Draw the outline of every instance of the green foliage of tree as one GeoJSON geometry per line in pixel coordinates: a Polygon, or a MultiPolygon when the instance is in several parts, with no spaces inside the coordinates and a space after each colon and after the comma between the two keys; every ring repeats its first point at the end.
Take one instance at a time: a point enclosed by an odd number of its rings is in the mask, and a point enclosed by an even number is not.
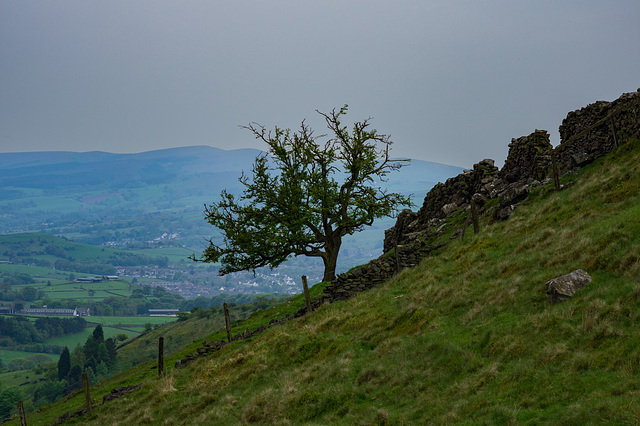
{"type": "Polygon", "coordinates": [[[109,264],[95,263],[90,263],[74,262],[64,259],[59,259],[54,263],[55,269],[59,270],[102,275],[113,275],[117,272],[114,266],[109,264]]]}
{"type": "Polygon", "coordinates": [[[0,317],[0,336],[11,338],[12,343],[23,344],[38,342],[42,342],[43,338],[42,334],[38,331],[32,322],[25,318],[18,316],[10,318],[6,318],[0,317]]]}
{"type": "Polygon", "coordinates": [[[99,344],[93,336],[89,336],[86,341],[83,348],[83,352],[85,357],[85,367],[93,362],[94,364],[96,358],[98,354],[98,348],[99,344]]]}
{"type": "Polygon", "coordinates": [[[71,358],[69,349],[65,346],[61,354],[57,365],[58,369],[58,379],[61,380],[67,378],[71,369],[71,358]]]}
{"type": "Polygon", "coordinates": [[[34,405],[39,406],[55,402],[57,399],[63,395],[68,384],[67,380],[48,380],[44,381],[36,391],[34,395],[34,405]]]}
{"type": "Polygon", "coordinates": [[[24,300],[29,301],[33,301],[37,299],[38,293],[37,289],[36,289],[32,287],[24,287],[22,291],[22,296],[24,300]]]}
{"type": "Polygon", "coordinates": [[[87,378],[90,385],[94,384],[96,383],[95,376],[95,367],[93,366],[89,366],[85,368],[84,373],[87,374],[87,378]]]}
{"type": "Polygon", "coordinates": [[[98,350],[96,359],[98,363],[101,362],[105,362],[109,361],[110,357],[105,342],[103,342],[98,345],[98,350]]]}
{"type": "Polygon", "coordinates": [[[108,368],[105,362],[101,360],[96,367],[96,376],[102,379],[102,378],[106,378],[108,375],[108,368]]]}
{"type": "Polygon", "coordinates": [[[69,373],[69,380],[68,378],[69,383],[72,388],[78,388],[82,385],[81,381],[82,375],[82,368],[78,365],[74,365],[71,369],[69,373]]]}
{"type": "MultiPolygon", "coordinates": [[[[113,338],[107,338],[104,343],[107,351],[108,357],[106,361],[108,366],[114,366],[117,355],[116,344],[116,340],[113,338]]],[[[126,336],[125,339],[126,341],[126,336]]]]}
{"type": "Polygon", "coordinates": [[[104,332],[102,327],[99,323],[94,329],[92,334],[95,341],[99,344],[103,342],[104,342],[104,332]]]}
{"type": "Polygon", "coordinates": [[[276,267],[292,256],[302,255],[321,258],[324,263],[324,280],[334,280],[337,260],[343,237],[371,225],[375,219],[391,215],[401,206],[411,205],[409,199],[401,194],[388,192],[380,186],[387,175],[403,166],[405,160],[392,160],[389,156],[391,142],[389,137],[369,128],[369,119],[354,124],[351,133],[341,120],[347,111],[347,105],[338,111],[334,110],[327,114],[319,112],[324,118],[332,137],[322,142],[303,121],[298,132],[276,127],[272,133],[260,125],[254,124],[244,127],[268,145],[267,153],[255,159],[251,177],[244,174],[239,180],[245,189],[238,198],[224,190],[221,194],[221,200],[205,207],[206,220],[224,233],[224,243],[219,245],[211,241],[201,257],[193,260],[222,263],[220,275],[267,266],[276,267]]]}
{"type": "Polygon", "coordinates": [[[0,386],[0,419],[4,419],[8,417],[13,413],[17,411],[17,403],[22,399],[22,395],[19,389],[12,387],[14,388],[2,389],[0,386]]]}

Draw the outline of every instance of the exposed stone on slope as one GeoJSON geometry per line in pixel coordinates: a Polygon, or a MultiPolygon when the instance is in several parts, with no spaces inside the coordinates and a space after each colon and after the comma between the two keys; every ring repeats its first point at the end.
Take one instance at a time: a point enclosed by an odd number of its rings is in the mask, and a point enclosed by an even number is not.
{"type": "Polygon", "coordinates": [[[143,385],[139,384],[138,385],[134,385],[117,387],[113,388],[110,393],[103,396],[102,404],[108,401],[119,398],[138,389],[143,385]]]}
{"type": "Polygon", "coordinates": [[[555,303],[572,297],[576,292],[592,282],[592,278],[583,270],[579,269],[568,274],[550,280],[545,284],[546,292],[548,296],[548,301],[551,303],[555,303]]]}

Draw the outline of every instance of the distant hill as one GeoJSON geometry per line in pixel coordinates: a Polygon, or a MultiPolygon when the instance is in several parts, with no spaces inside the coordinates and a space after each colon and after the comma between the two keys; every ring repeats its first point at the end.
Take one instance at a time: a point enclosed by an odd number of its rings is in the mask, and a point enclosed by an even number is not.
{"type": "MultiPolygon", "coordinates": [[[[213,237],[215,232],[203,219],[203,205],[216,200],[223,188],[233,193],[242,190],[238,180],[243,170],[249,171],[254,159],[261,151],[253,149],[224,150],[205,146],[194,146],[128,154],[118,154],[103,152],[52,152],[0,153],[0,234],[23,232],[40,232],[66,236],[78,242],[119,247],[172,246],[186,247],[198,251],[203,248],[204,240],[213,237]]],[[[407,194],[413,193],[415,204],[420,205],[427,190],[435,184],[459,173],[462,168],[424,161],[413,160],[408,166],[391,175],[387,185],[391,190],[407,194]]],[[[380,253],[383,230],[393,225],[391,221],[381,221],[368,231],[346,241],[342,259],[345,269],[380,253]]]]}
{"type": "Polygon", "coordinates": [[[249,149],[228,151],[204,146],[198,146],[145,152],[136,154],[115,154],[103,152],[88,152],[84,153],[68,152],[0,153],[0,188],[53,188],[62,192],[69,187],[90,186],[94,189],[107,188],[118,188],[131,182],[139,182],[151,185],[159,183],[169,183],[177,179],[204,173],[214,176],[226,172],[235,172],[247,168],[260,151],[249,149]]]}
{"type": "MultiPolygon", "coordinates": [[[[0,153],[0,188],[18,191],[22,188],[32,188],[36,189],[53,188],[61,192],[71,187],[115,188],[134,182],[142,182],[147,184],[170,183],[187,177],[207,175],[214,177],[226,176],[229,172],[235,173],[236,181],[240,172],[249,170],[255,158],[261,151],[253,149],[224,150],[206,146],[193,146],[144,152],[135,154],[116,154],[104,152],[89,152],[83,153],[54,151],[46,152],[0,153]]],[[[421,192],[425,191],[425,183],[436,183],[459,173],[463,169],[459,167],[419,160],[411,160],[410,164],[397,173],[390,175],[390,184],[395,185],[404,185],[421,192]]],[[[221,187],[220,182],[216,182],[216,186],[221,187]]]]}

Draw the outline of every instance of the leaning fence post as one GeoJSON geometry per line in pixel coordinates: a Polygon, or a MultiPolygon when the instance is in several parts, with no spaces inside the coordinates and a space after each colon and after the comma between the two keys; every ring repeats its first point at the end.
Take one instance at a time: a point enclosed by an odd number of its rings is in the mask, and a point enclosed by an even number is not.
{"type": "Polygon", "coordinates": [[[615,124],[613,120],[613,114],[610,119],[611,129],[613,136],[615,147],[618,147],[619,145],[616,132],[615,124]]]}
{"type": "Polygon", "coordinates": [[[306,309],[307,313],[311,313],[312,311],[310,296],[309,290],[308,288],[307,277],[303,274],[302,279],[303,287],[305,299],[306,309]]]}
{"type": "Polygon", "coordinates": [[[476,202],[472,199],[471,202],[471,210],[472,218],[474,229],[474,234],[478,234],[480,230],[479,225],[478,215],[476,202]]]}
{"type": "Polygon", "coordinates": [[[400,272],[400,261],[399,257],[398,240],[399,236],[397,234],[394,242],[394,246],[396,269],[396,274],[400,272]]]}
{"type": "Polygon", "coordinates": [[[464,223],[462,227],[462,231],[460,236],[460,240],[463,241],[465,236],[466,230],[467,226],[468,227],[471,220],[469,213],[468,212],[465,218],[464,223]]]}
{"type": "Polygon", "coordinates": [[[554,180],[555,190],[557,191],[561,190],[560,189],[559,173],[557,165],[556,154],[554,153],[553,152],[552,159],[553,176],[554,180]]]}
{"type": "Polygon", "coordinates": [[[87,412],[90,413],[92,412],[92,408],[90,395],[89,388],[88,378],[86,373],[82,373],[82,379],[84,390],[85,397],[86,401],[87,412]]]}
{"type": "Polygon", "coordinates": [[[232,340],[231,335],[231,328],[229,311],[227,305],[227,303],[224,303],[223,306],[225,318],[225,324],[227,333],[228,341],[230,344],[232,340]]]}
{"type": "Polygon", "coordinates": [[[159,337],[158,348],[158,373],[159,377],[162,377],[163,373],[164,362],[163,359],[163,353],[164,339],[163,337],[159,337]]]}
{"type": "Polygon", "coordinates": [[[18,408],[22,426],[27,426],[26,418],[23,405],[23,401],[19,401],[18,404],[18,408]]]}

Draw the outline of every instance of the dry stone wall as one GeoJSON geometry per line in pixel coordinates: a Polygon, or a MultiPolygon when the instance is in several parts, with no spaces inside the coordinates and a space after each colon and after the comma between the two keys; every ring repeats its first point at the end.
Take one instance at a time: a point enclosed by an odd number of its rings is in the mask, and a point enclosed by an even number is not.
{"type": "Polygon", "coordinates": [[[624,94],[613,102],[598,101],[583,108],[569,113],[560,126],[561,143],[555,150],[561,170],[566,171],[580,167],[610,152],[623,141],[633,138],[640,138],[640,88],[638,91],[624,94]]]}
{"type": "Polygon", "coordinates": [[[450,178],[444,183],[438,183],[431,189],[425,198],[422,208],[416,214],[407,209],[401,213],[394,227],[386,231],[383,252],[387,253],[397,245],[403,245],[412,243],[430,229],[438,226],[444,218],[459,208],[468,206],[475,193],[481,194],[480,200],[489,197],[491,192],[494,188],[488,185],[495,181],[499,171],[492,160],[486,159],[474,165],[473,170],[466,170],[458,176],[450,178]]]}
{"type": "Polygon", "coordinates": [[[322,299],[318,301],[319,304],[326,303],[331,303],[337,300],[342,300],[374,287],[389,279],[404,268],[416,266],[422,258],[443,245],[434,245],[417,242],[410,245],[399,245],[394,250],[380,257],[361,267],[340,275],[324,289],[322,299]]]}

